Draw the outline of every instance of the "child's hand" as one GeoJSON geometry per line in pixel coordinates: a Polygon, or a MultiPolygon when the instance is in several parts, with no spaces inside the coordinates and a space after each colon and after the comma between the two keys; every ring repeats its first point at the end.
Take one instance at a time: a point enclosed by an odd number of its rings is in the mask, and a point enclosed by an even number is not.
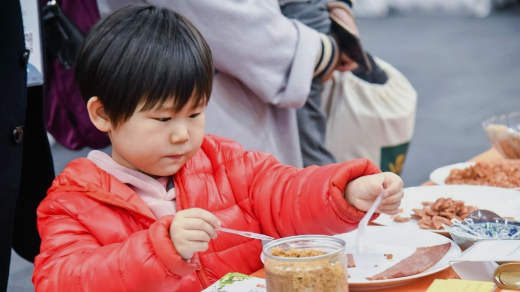
{"type": "Polygon", "coordinates": [[[345,189],[344,196],[348,203],[353,206],[362,211],[367,211],[373,203],[377,196],[384,190],[383,200],[377,209],[376,212],[392,215],[397,214],[399,205],[404,194],[403,191],[403,182],[401,178],[395,174],[390,172],[382,173],[360,177],[348,183],[345,189]]]}
{"type": "Polygon", "coordinates": [[[183,259],[187,260],[191,259],[194,253],[207,250],[209,241],[216,238],[217,236],[216,228],[220,227],[220,221],[211,213],[205,210],[197,208],[181,210],[176,214],[170,228],[170,237],[177,251],[183,259]]]}

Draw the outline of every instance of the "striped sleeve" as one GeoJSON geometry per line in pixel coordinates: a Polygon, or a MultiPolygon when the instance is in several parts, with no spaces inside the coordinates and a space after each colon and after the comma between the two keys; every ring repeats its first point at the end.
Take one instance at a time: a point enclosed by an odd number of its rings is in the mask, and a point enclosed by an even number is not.
{"type": "Polygon", "coordinates": [[[314,78],[322,78],[331,74],[335,67],[335,64],[337,64],[339,57],[339,53],[338,46],[335,40],[331,36],[321,33],[320,32],[321,47],[321,51],[317,59],[314,72],[314,78]]]}

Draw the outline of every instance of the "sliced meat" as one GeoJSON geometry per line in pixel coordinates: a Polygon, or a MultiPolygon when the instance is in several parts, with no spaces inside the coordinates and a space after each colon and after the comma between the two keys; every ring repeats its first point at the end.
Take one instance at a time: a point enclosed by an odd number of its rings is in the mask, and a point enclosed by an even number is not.
{"type": "Polygon", "coordinates": [[[426,270],[438,262],[448,251],[452,243],[448,243],[427,247],[420,247],[411,255],[384,271],[371,277],[366,277],[367,280],[381,280],[399,278],[418,274],[426,270]]]}
{"type": "Polygon", "coordinates": [[[347,258],[348,268],[352,268],[356,267],[355,261],[353,255],[354,254],[346,254],[347,258]]]}

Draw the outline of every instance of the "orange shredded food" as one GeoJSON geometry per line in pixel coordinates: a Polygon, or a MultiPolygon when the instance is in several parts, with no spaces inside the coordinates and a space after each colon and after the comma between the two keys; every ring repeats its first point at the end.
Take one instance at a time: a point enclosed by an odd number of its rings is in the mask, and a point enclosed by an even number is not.
{"type": "Polygon", "coordinates": [[[514,160],[506,160],[494,162],[479,162],[474,165],[464,169],[453,169],[450,174],[445,180],[446,184],[459,184],[482,185],[493,186],[507,188],[515,188],[520,187],[520,159],[514,160]]]}

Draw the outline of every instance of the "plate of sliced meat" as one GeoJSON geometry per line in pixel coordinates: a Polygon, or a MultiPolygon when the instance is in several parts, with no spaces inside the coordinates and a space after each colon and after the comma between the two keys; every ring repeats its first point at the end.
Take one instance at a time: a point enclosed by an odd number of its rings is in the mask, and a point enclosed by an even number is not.
{"type": "Polygon", "coordinates": [[[414,230],[393,227],[375,226],[368,226],[366,231],[365,248],[361,255],[356,252],[355,245],[356,231],[335,236],[346,241],[349,264],[348,273],[349,290],[371,290],[387,288],[402,285],[420,278],[443,270],[449,267],[449,262],[459,257],[461,253],[460,248],[452,241],[446,237],[438,234],[418,229],[414,230]]]}
{"type": "Polygon", "coordinates": [[[432,186],[412,187],[404,189],[404,194],[398,214],[393,216],[382,214],[373,222],[379,225],[401,227],[411,229],[422,229],[432,231],[443,234],[448,234],[441,225],[445,224],[451,226],[451,219],[463,220],[469,213],[475,209],[484,209],[492,211],[502,217],[512,220],[520,221],[520,192],[512,189],[484,186],[462,185],[444,185],[440,186],[432,186]]]}

